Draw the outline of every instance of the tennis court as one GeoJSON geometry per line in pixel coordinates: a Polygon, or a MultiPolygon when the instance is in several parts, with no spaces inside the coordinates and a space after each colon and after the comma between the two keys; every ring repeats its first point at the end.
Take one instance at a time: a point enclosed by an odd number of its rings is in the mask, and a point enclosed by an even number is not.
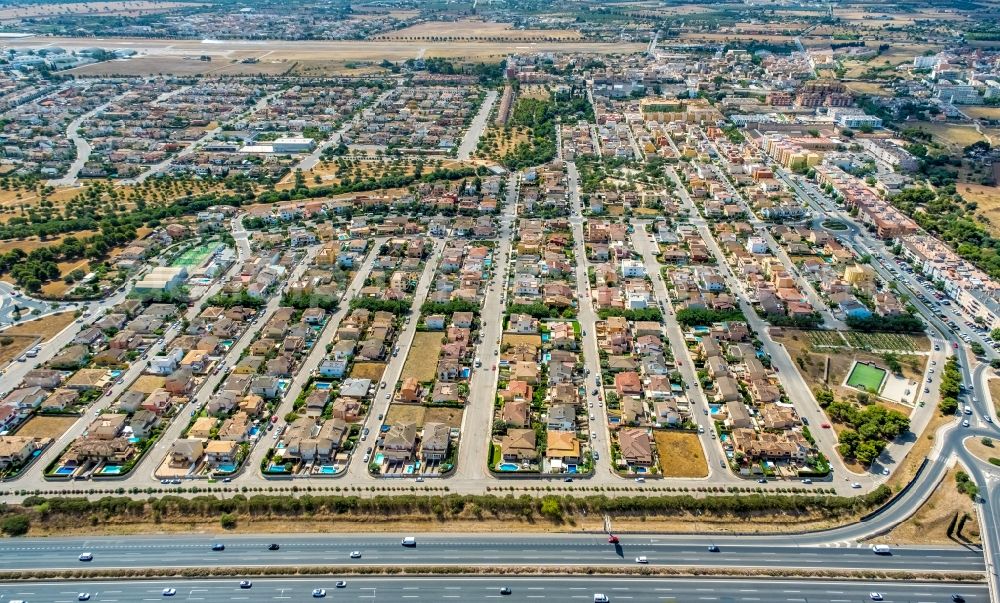
{"type": "Polygon", "coordinates": [[[853,387],[864,390],[870,393],[878,393],[880,389],[887,372],[883,369],[868,364],[856,362],[849,375],[847,381],[847,385],[853,387]]]}
{"type": "Polygon", "coordinates": [[[174,267],[183,266],[199,266],[211,254],[214,249],[214,245],[199,245],[182,253],[173,263],[174,267]]]}

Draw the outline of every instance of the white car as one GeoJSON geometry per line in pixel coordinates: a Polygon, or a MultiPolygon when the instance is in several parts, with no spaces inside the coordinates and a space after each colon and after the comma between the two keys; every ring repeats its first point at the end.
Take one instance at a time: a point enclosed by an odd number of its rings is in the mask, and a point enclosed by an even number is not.
{"type": "Polygon", "coordinates": [[[87,552],[79,555],[78,559],[83,562],[87,562],[92,561],[94,557],[92,553],[87,552]]]}
{"type": "Polygon", "coordinates": [[[90,593],[84,592],[82,592],[78,594],[77,599],[79,601],[89,601],[91,596],[90,593]]]}
{"type": "Polygon", "coordinates": [[[880,593],[876,592],[872,592],[868,595],[872,601],[884,601],[883,597],[880,593]]]}
{"type": "Polygon", "coordinates": [[[648,558],[644,556],[640,556],[635,558],[635,562],[638,564],[648,564],[648,558]]]}
{"type": "Polygon", "coordinates": [[[174,596],[177,592],[175,588],[164,588],[161,595],[167,597],[174,596]]]}
{"type": "Polygon", "coordinates": [[[350,554],[350,558],[353,559],[357,559],[361,558],[362,555],[360,551],[352,551],[350,554]]]}
{"type": "Polygon", "coordinates": [[[853,482],[851,485],[851,488],[858,489],[859,489],[863,486],[861,484],[857,482],[853,482]]]}
{"type": "Polygon", "coordinates": [[[312,591],[312,597],[317,598],[322,598],[326,596],[326,592],[325,589],[317,588],[312,591]]]}

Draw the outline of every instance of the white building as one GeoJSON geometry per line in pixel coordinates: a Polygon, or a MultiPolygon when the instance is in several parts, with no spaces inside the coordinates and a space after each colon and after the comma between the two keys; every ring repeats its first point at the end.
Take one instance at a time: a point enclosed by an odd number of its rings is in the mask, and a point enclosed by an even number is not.
{"type": "Polygon", "coordinates": [[[763,254],[768,252],[768,246],[763,237],[755,236],[748,237],[746,247],[749,253],[756,254],[763,254]]]}
{"type": "Polygon", "coordinates": [[[637,278],[645,277],[646,273],[644,264],[637,260],[626,259],[621,261],[620,266],[620,270],[623,277],[626,278],[639,277],[637,278]]]}
{"type": "Polygon", "coordinates": [[[315,143],[312,139],[304,137],[282,137],[272,141],[271,146],[274,153],[290,153],[309,152],[313,150],[315,143]]]}
{"type": "Polygon", "coordinates": [[[134,289],[137,291],[146,291],[150,292],[161,291],[169,291],[183,284],[188,277],[188,273],[185,267],[172,267],[158,266],[146,274],[144,278],[135,284],[134,289]]]}

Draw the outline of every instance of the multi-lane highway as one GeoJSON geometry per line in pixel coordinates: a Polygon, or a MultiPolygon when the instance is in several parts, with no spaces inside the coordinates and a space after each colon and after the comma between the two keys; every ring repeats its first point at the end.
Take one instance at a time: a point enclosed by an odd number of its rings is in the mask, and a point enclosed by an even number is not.
{"type": "Polygon", "coordinates": [[[756,537],[728,536],[625,534],[616,545],[609,542],[605,534],[416,534],[416,547],[401,546],[402,535],[366,534],[305,535],[128,537],[19,539],[0,543],[0,555],[6,570],[52,570],[201,567],[293,567],[315,565],[356,566],[603,566],[632,566],[636,557],[646,557],[650,566],[688,567],[799,568],[834,570],[862,570],[875,569],[938,572],[983,572],[983,556],[977,550],[954,547],[896,547],[891,555],[875,555],[867,545],[848,544],[833,546],[818,543],[814,535],[781,535],[756,537]],[[78,559],[85,552],[93,556],[89,562],[78,559]],[[279,544],[280,550],[268,550],[271,543],[279,544]],[[224,544],[224,550],[212,550],[216,544],[224,544]],[[361,552],[361,558],[350,558],[354,551],[361,552]]]}
{"type": "Polygon", "coordinates": [[[474,602],[486,600],[568,602],[594,601],[594,594],[605,594],[611,603],[622,601],[641,602],[654,601],[670,603],[705,601],[740,603],[763,603],[805,602],[852,603],[870,600],[870,593],[877,592],[888,602],[945,602],[957,593],[970,603],[986,603],[990,596],[982,584],[965,584],[877,581],[860,583],[823,580],[807,580],[613,577],[607,576],[521,577],[329,577],[252,579],[250,588],[240,588],[239,579],[166,580],[123,582],[95,581],[74,583],[52,582],[0,585],[0,599],[44,600],[53,603],[77,602],[79,593],[88,593],[91,600],[105,603],[172,600],[163,596],[164,589],[176,589],[172,599],[183,601],[314,601],[313,590],[322,589],[326,595],[318,600],[379,602],[432,601],[474,602]],[[510,595],[500,595],[504,586],[509,589],[510,595]],[[347,584],[339,588],[334,585],[341,579],[347,584]]]}

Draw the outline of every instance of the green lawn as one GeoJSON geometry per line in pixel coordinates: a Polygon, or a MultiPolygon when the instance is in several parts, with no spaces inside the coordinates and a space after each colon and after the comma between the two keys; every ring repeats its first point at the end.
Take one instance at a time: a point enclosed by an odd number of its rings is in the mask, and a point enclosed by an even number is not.
{"type": "Polygon", "coordinates": [[[847,381],[847,385],[852,387],[861,388],[870,393],[878,393],[879,389],[886,374],[885,370],[866,364],[860,363],[856,363],[849,376],[847,381]]]}

